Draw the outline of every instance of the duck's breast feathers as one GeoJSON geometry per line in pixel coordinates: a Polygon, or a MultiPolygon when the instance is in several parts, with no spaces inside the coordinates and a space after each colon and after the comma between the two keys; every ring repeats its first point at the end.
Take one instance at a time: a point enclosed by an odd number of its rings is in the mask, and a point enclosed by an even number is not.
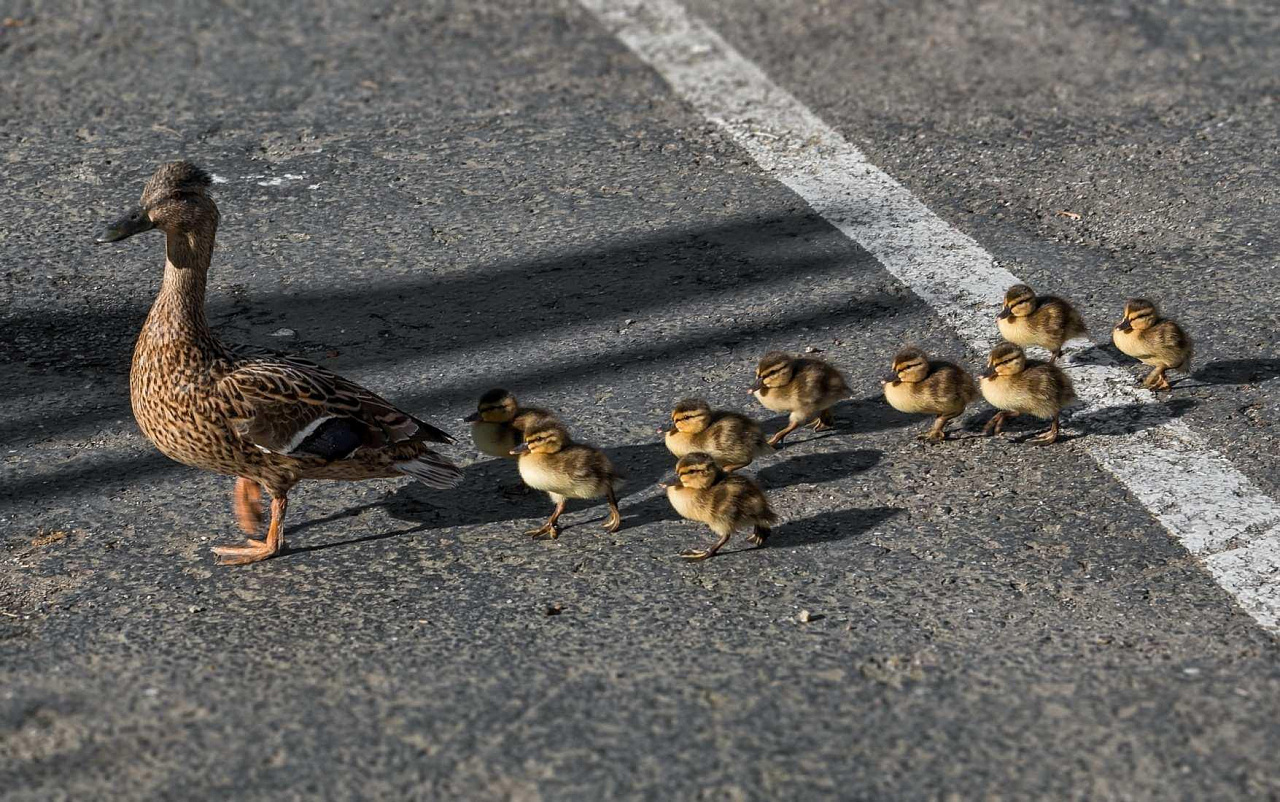
{"type": "Polygon", "coordinates": [[[256,355],[234,363],[218,381],[214,390],[230,405],[233,424],[240,435],[262,450],[289,455],[313,455],[328,460],[344,459],[360,448],[374,449],[397,444],[420,442],[454,442],[448,434],[402,411],[370,391],[305,360],[289,357],[256,355]]]}

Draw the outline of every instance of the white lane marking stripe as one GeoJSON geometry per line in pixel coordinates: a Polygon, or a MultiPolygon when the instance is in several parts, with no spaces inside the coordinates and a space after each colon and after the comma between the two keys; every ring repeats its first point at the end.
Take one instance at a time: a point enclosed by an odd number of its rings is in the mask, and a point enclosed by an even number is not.
{"type": "MultiPolygon", "coordinates": [[[[761,168],[802,197],[820,215],[875,257],[885,268],[919,296],[973,348],[985,352],[998,337],[993,319],[1006,289],[1021,280],[997,264],[975,241],[946,224],[896,181],[870,163],[861,152],[674,0],[579,0],[613,34],[653,68],[695,109],[727,131],[761,168]]],[[[1071,374],[1090,413],[1090,434],[1077,443],[1131,491],[1187,550],[1202,557],[1213,576],[1257,621],[1274,632],[1280,625],[1280,507],[1186,424],[1170,418],[1170,410],[1133,386],[1134,375],[1114,364],[1074,364],[1071,374]]]]}

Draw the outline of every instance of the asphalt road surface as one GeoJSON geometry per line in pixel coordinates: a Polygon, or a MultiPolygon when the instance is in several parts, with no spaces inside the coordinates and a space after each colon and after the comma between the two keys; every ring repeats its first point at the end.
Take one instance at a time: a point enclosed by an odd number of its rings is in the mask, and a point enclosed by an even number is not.
{"type": "MultiPolygon", "coordinates": [[[[361,4],[15,2],[0,32],[0,798],[18,800],[130,798],[718,799],[1271,798],[1280,797],[1280,648],[1140,502],[1087,455],[1087,415],[1053,448],[975,437],[927,447],[913,436],[926,425],[876,400],[893,351],[910,342],[976,367],[982,361],[917,297],[752,160],[587,11],[572,1],[361,4]],[[209,289],[211,318],[225,338],[297,351],[356,379],[461,437],[447,452],[468,466],[465,486],[445,494],[406,481],[302,485],[291,495],[288,555],[243,569],[214,566],[209,547],[240,538],[229,510],[232,481],[170,463],[140,436],[129,413],[127,375],[133,340],[159,284],[163,245],[156,235],[95,249],[94,228],[131,203],[158,162],[184,156],[213,171],[222,220],[209,289]],[[838,432],[805,436],[753,469],[786,521],[761,551],[737,539],[715,560],[688,564],[676,554],[711,542],[707,529],[678,520],[652,486],[673,464],[654,432],[676,400],[693,394],[764,417],[745,393],[757,357],[769,349],[817,349],[843,369],[858,397],[837,409],[838,432]],[[603,505],[573,503],[558,541],[536,543],[521,534],[550,511],[545,497],[503,498],[515,468],[472,451],[461,418],[494,385],[559,412],[581,439],[604,446],[629,476],[620,533],[602,532],[603,505]]],[[[936,212],[1042,291],[1070,296],[1103,339],[1128,295],[1156,296],[1197,339],[1197,371],[1164,402],[1271,499],[1280,498],[1276,174],[1280,167],[1280,16],[1268,0],[1142,3],[974,1],[930,3],[689,0],[686,7],[936,212]]],[[[980,406],[965,423],[972,435],[991,413],[980,406]]]]}

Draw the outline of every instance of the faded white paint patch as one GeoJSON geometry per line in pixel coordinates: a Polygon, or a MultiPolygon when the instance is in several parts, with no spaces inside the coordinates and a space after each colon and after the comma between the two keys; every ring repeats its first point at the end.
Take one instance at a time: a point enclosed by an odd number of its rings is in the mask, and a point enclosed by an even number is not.
{"type": "MultiPolygon", "coordinates": [[[[1000,266],[975,241],[946,224],[896,181],[870,163],[858,149],[673,0],[580,0],[608,29],[667,80],[677,93],[708,119],[725,129],[761,168],[797,193],[819,214],[870,253],[891,273],[919,296],[974,349],[985,352],[999,339],[994,320],[1006,288],[1021,280],[1000,266]]],[[[1150,394],[1134,387],[1134,376],[1117,364],[1084,364],[1080,347],[1068,354],[1068,365],[1089,417],[1091,430],[1078,444],[1129,490],[1191,552],[1202,557],[1216,580],[1263,626],[1275,632],[1280,626],[1280,507],[1150,394]]]]}

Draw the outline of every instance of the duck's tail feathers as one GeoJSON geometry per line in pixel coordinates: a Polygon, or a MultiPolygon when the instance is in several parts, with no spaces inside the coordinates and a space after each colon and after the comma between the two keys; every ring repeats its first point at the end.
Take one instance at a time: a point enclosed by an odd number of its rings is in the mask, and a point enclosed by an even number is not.
{"type": "Polygon", "coordinates": [[[425,451],[413,459],[395,463],[394,468],[404,474],[410,476],[435,489],[449,489],[457,486],[463,478],[463,471],[446,458],[431,451],[425,451]]]}

